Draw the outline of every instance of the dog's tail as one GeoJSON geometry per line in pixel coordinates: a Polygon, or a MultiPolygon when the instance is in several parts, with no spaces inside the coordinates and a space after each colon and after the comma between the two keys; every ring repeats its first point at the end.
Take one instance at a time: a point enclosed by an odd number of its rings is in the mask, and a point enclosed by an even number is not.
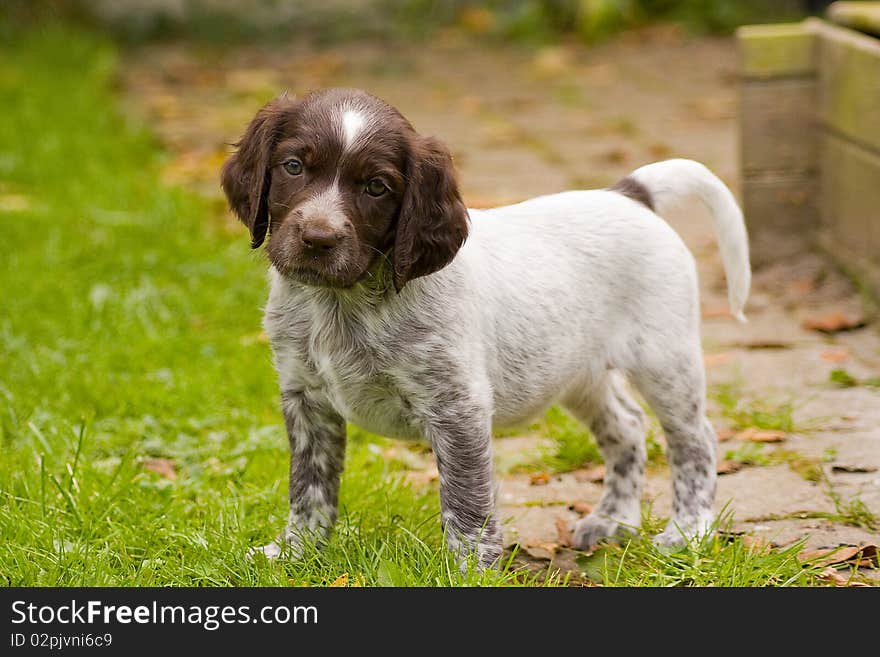
{"type": "Polygon", "coordinates": [[[747,321],[743,311],[749,292],[751,276],[747,233],[742,213],[733,195],[726,185],[705,166],[693,160],[679,159],[670,159],[641,167],[625,178],[613,188],[646,204],[661,216],[682,200],[692,197],[699,199],[707,208],[711,214],[727,280],[729,302],[731,314],[741,322],[747,321]]]}

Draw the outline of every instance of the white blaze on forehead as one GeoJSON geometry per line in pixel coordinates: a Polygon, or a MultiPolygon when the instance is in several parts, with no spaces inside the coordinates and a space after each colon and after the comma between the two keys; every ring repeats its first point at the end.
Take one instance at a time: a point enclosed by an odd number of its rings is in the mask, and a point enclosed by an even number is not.
{"type": "Polygon", "coordinates": [[[365,117],[360,111],[353,109],[346,109],[343,113],[342,120],[344,143],[345,148],[350,148],[356,139],[365,122],[365,117]]]}

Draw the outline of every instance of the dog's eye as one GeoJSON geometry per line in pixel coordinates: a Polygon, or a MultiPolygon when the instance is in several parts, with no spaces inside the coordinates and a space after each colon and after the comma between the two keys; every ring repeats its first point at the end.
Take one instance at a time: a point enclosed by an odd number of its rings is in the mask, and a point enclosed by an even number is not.
{"type": "Polygon", "coordinates": [[[295,176],[300,175],[303,171],[303,165],[299,160],[295,159],[291,159],[282,163],[283,167],[288,174],[295,176]]]}
{"type": "Polygon", "coordinates": [[[379,197],[383,195],[388,189],[386,185],[380,180],[375,178],[370,180],[365,189],[366,193],[374,197],[379,197]]]}

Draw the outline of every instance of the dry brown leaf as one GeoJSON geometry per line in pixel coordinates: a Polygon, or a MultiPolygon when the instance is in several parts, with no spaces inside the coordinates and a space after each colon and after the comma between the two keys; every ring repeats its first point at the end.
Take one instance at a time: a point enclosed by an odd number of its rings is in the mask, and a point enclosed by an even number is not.
{"type": "Polygon", "coordinates": [[[737,431],[728,427],[717,430],[717,440],[720,442],[724,442],[729,440],[736,436],[737,431]]]}
{"type": "Polygon", "coordinates": [[[587,482],[592,483],[600,483],[604,481],[605,475],[605,465],[599,465],[589,468],[580,469],[573,472],[576,480],[581,483],[587,482]]]}
{"type": "Polygon", "coordinates": [[[827,349],[822,352],[821,355],[822,360],[834,363],[839,363],[849,359],[849,352],[845,349],[827,349]]]}
{"type": "Polygon", "coordinates": [[[787,287],[788,292],[795,295],[802,296],[808,295],[815,290],[816,282],[813,278],[805,278],[792,281],[787,287]]]}
{"type": "Polygon", "coordinates": [[[833,333],[856,329],[865,326],[865,318],[845,313],[839,311],[835,311],[821,316],[813,316],[805,318],[802,323],[802,327],[808,330],[813,330],[826,333],[833,333]]]}
{"type": "Polygon", "coordinates": [[[569,505],[569,509],[576,512],[582,516],[585,516],[593,512],[593,506],[585,502],[578,501],[569,505]]]}
{"type": "Polygon", "coordinates": [[[721,305],[705,306],[701,306],[701,315],[703,319],[731,317],[730,308],[726,303],[721,305]]]}
{"type": "Polygon", "coordinates": [[[573,543],[573,536],[568,521],[562,517],[557,517],[555,521],[558,543],[562,547],[571,547],[573,543]]]}
{"type": "Polygon", "coordinates": [[[436,466],[431,466],[423,470],[409,471],[404,475],[404,481],[415,487],[424,487],[439,479],[439,472],[436,466]]]}
{"type": "Polygon", "coordinates": [[[736,438],[741,441],[757,442],[762,443],[769,443],[782,442],[787,438],[787,434],[783,431],[775,430],[760,429],[756,427],[750,427],[736,434],[736,438]]]}
{"type": "Polygon", "coordinates": [[[177,479],[176,467],[174,462],[165,458],[150,458],[144,460],[143,463],[144,468],[160,475],[172,481],[177,479]]]}
{"type": "Polygon", "coordinates": [[[824,581],[839,587],[870,587],[871,585],[864,582],[857,581],[850,578],[845,577],[839,572],[832,567],[828,567],[820,573],[817,577],[820,581],[824,581]]]}
{"type": "Polygon", "coordinates": [[[630,159],[630,155],[628,151],[621,147],[613,147],[600,154],[600,158],[605,161],[612,164],[622,164],[626,162],[630,159]]]}
{"type": "Polygon", "coordinates": [[[525,544],[521,544],[521,546],[525,552],[534,558],[544,560],[552,560],[559,546],[555,543],[545,542],[535,542],[537,543],[525,544]]]}
{"type": "Polygon", "coordinates": [[[480,34],[486,33],[495,27],[495,15],[490,11],[483,7],[468,6],[463,8],[459,16],[460,25],[466,30],[472,32],[480,34]]]}
{"type": "Polygon", "coordinates": [[[529,476],[529,484],[533,486],[540,486],[549,484],[550,478],[548,472],[540,472],[538,473],[534,473],[529,476]]]}
{"type": "Polygon", "coordinates": [[[847,473],[871,473],[875,472],[879,469],[874,466],[868,466],[844,464],[838,464],[840,463],[832,465],[832,472],[847,473]]]}
{"type": "Polygon", "coordinates": [[[743,468],[743,464],[737,461],[727,460],[721,460],[716,467],[716,471],[718,475],[724,475],[733,473],[738,471],[743,468]]]}
{"type": "Polygon", "coordinates": [[[793,344],[789,342],[769,340],[753,340],[753,341],[734,342],[730,346],[751,350],[764,350],[791,349],[793,348],[793,344]]]}
{"type": "Polygon", "coordinates": [[[735,99],[726,96],[705,96],[688,104],[695,115],[701,119],[709,121],[717,121],[732,118],[735,114],[735,99]]]}
{"type": "Polygon", "coordinates": [[[768,554],[772,548],[772,544],[760,537],[746,534],[742,536],[742,544],[753,553],[763,555],[768,554]]]}
{"type": "Polygon", "coordinates": [[[648,146],[648,150],[652,157],[656,159],[668,159],[672,153],[672,149],[668,144],[661,142],[654,142],[648,146]]]}
{"type": "Polygon", "coordinates": [[[722,353],[704,354],[704,363],[706,367],[709,367],[726,364],[732,360],[733,356],[730,352],[720,352],[722,353]]]}
{"type": "Polygon", "coordinates": [[[328,587],[344,587],[348,584],[349,575],[347,572],[342,574],[333,581],[328,587]]]}
{"type": "Polygon", "coordinates": [[[836,548],[827,548],[804,551],[798,554],[798,559],[802,562],[815,562],[820,566],[828,566],[845,563],[860,566],[878,566],[878,545],[867,544],[858,546],[843,546],[836,548]]]}

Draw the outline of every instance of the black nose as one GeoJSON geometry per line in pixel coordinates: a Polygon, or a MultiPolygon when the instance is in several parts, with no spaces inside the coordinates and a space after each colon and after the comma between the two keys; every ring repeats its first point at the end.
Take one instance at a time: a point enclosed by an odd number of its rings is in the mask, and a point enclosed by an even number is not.
{"type": "Polygon", "coordinates": [[[343,240],[344,236],[340,233],[326,227],[318,226],[307,226],[302,229],[301,239],[306,249],[316,253],[326,253],[330,251],[335,247],[343,240]]]}

